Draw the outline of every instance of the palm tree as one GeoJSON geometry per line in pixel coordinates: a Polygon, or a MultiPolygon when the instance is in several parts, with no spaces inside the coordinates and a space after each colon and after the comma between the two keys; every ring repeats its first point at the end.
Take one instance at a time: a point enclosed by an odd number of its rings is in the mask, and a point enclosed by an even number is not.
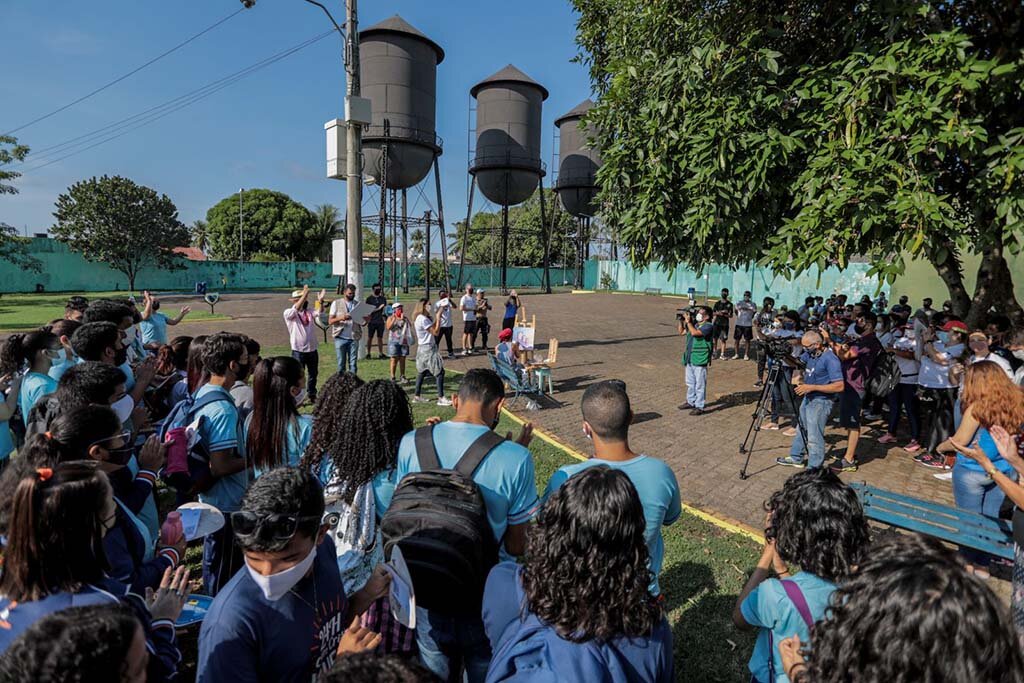
{"type": "Polygon", "coordinates": [[[421,258],[425,248],[425,235],[423,230],[417,227],[410,235],[410,249],[413,255],[421,258]]]}
{"type": "Polygon", "coordinates": [[[207,222],[202,220],[195,220],[190,229],[192,246],[197,248],[205,254],[209,245],[209,234],[207,222]]]}
{"type": "Polygon", "coordinates": [[[340,217],[340,210],[331,204],[317,205],[314,210],[315,224],[315,229],[311,236],[311,243],[308,250],[318,261],[329,261],[332,257],[332,242],[341,231],[343,223],[340,217]]]}

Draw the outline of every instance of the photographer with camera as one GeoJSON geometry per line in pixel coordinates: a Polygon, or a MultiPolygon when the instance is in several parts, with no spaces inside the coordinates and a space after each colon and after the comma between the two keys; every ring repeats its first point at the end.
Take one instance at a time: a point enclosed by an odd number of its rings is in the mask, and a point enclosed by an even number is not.
{"type": "Polygon", "coordinates": [[[703,414],[706,401],[706,390],[707,370],[712,357],[714,328],[711,321],[712,311],[706,306],[697,306],[677,313],[677,325],[679,334],[686,337],[686,344],[682,362],[685,367],[686,402],[678,407],[681,410],[691,409],[691,415],[698,416],[703,414]]]}
{"type": "MultiPolygon", "coordinates": [[[[781,407],[792,400],[792,367],[784,362],[786,356],[796,355],[801,337],[799,315],[797,311],[786,311],[785,313],[777,312],[768,331],[758,330],[756,334],[767,356],[766,364],[768,368],[781,364],[778,372],[770,372],[769,377],[775,376],[775,380],[770,388],[772,401],[770,421],[762,425],[761,429],[775,431],[780,429],[779,423],[781,407]]],[[[792,436],[796,431],[795,430],[791,434],[787,429],[787,435],[792,436]]],[[[798,415],[793,415],[794,421],[798,415]]]]}
{"type": "Polygon", "coordinates": [[[795,377],[795,393],[803,398],[799,410],[799,423],[803,428],[798,430],[790,451],[790,455],[776,460],[777,464],[795,467],[820,467],[824,464],[825,450],[824,433],[828,418],[832,410],[835,395],[843,393],[845,385],[841,362],[832,350],[826,347],[825,340],[820,332],[812,330],[804,333],[800,341],[803,351],[799,359],[806,365],[795,377]],[[805,438],[808,457],[804,462],[802,453],[805,449],[805,438]]]}

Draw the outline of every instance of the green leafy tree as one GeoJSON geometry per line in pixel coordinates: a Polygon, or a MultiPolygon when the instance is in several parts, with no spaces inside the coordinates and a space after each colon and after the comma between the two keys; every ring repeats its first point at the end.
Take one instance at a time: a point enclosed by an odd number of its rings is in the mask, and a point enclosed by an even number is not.
{"type": "MultiPolygon", "coordinates": [[[[378,230],[371,227],[363,226],[362,231],[362,245],[364,253],[372,253],[377,254],[380,250],[380,236],[378,230]]],[[[393,243],[390,234],[385,234],[385,252],[390,253],[393,243]]]]}
{"type": "Polygon", "coordinates": [[[412,279],[412,285],[421,287],[425,285],[426,276],[429,276],[430,286],[434,288],[446,287],[444,276],[444,263],[439,259],[431,259],[429,263],[423,263],[420,268],[412,279]]]}
{"type": "Polygon", "coordinates": [[[195,220],[189,229],[190,233],[191,245],[203,252],[206,253],[209,247],[209,234],[207,221],[201,220],[195,220]]]}
{"type": "Polygon", "coordinates": [[[0,135],[0,194],[15,194],[19,191],[10,182],[20,177],[21,173],[3,168],[14,162],[23,162],[31,149],[27,146],[18,143],[17,138],[7,135],[0,135]]]}
{"type": "MultiPolygon", "coordinates": [[[[545,190],[546,225],[542,225],[539,192],[535,192],[524,204],[509,208],[509,223],[508,262],[510,266],[542,267],[543,263],[544,249],[543,237],[551,227],[552,213],[557,200],[553,191],[545,190]]],[[[500,261],[501,247],[501,210],[494,212],[479,212],[473,216],[465,250],[466,263],[487,264],[500,261]]],[[[555,215],[554,231],[550,243],[550,263],[562,262],[565,243],[560,237],[567,230],[574,231],[576,223],[573,217],[559,209],[555,215]]],[[[460,253],[465,235],[465,221],[458,221],[455,232],[448,235],[450,248],[453,253],[460,253]]]]}
{"type": "Polygon", "coordinates": [[[604,216],[615,224],[632,263],[741,264],[756,260],[786,274],[846,265],[855,255],[868,257],[881,281],[893,282],[910,258],[928,259],[945,283],[955,311],[975,324],[993,306],[1023,321],[1004,256],[1018,253],[1024,224],[1024,70],[1020,39],[1024,24],[1024,5],[1018,2],[927,2],[920,0],[737,2],[706,3],[688,0],[572,0],[580,14],[577,39],[601,100],[587,116],[605,161],[598,175],[604,216]],[[962,257],[970,252],[982,255],[974,293],[966,291],[962,257]]]}
{"type": "Polygon", "coordinates": [[[208,225],[210,252],[213,258],[225,260],[239,259],[239,234],[242,236],[242,256],[262,252],[278,254],[288,260],[300,260],[311,258],[321,246],[317,241],[316,222],[312,213],[301,204],[293,200],[286,194],[266,189],[245,190],[240,201],[237,193],[226,197],[208,210],[206,218],[208,225]]]}
{"type": "Polygon", "coordinates": [[[424,230],[420,228],[416,228],[409,234],[409,248],[412,255],[420,256],[425,250],[425,235],[424,230]]]}
{"type": "Polygon", "coordinates": [[[130,291],[134,290],[136,278],[142,269],[149,266],[170,270],[183,267],[180,259],[172,250],[189,244],[189,230],[178,218],[178,212],[170,198],[121,176],[103,177],[78,182],[57,198],[54,215],[56,222],[50,230],[52,235],[88,260],[102,262],[126,275],[130,291]]]}
{"type": "MultiPolygon", "coordinates": [[[[37,272],[41,270],[41,263],[30,255],[27,249],[29,241],[18,236],[15,228],[0,222],[0,259],[20,267],[37,272]]],[[[24,161],[29,152],[29,147],[18,144],[17,138],[6,135],[0,135],[0,194],[17,194],[18,189],[10,183],[22,175],[18,172],[3,168],[11,163],[24,161]]]]}
{"type": "Polygon", "coordinates": [[[309,248],[314,260],[324,262],[332,260],[332,241],[338,237],[344,229],[344,223],[338,208],[329,204],[315,206],[314,212],[315,226],[310,242],[309,248]]]}

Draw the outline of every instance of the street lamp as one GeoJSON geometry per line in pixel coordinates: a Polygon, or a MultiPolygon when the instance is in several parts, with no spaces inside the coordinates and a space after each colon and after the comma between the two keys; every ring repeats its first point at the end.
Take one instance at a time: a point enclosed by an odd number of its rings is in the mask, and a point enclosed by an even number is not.
{"type": "Polygon", "coordinates": [[[243,261],[243,256],[244,252],[243,249],[243,194],[244,188],[240,188],[238,192],[239,194],[239,262],[243,261]]]}
{"type": "MultiPolygon", "coordinates": [[[[357,27],[357,0],[345,0],[347,32],[340,27],[326,7],[315,0],[303,0],[308,3],[319,7],[327,16],[344,41],[343,64],[347,78],[346,91],[346,118],[347,128],[346,151],[347,162],[346,171],[347,201],[346,208],[347,266],[349,282],[356,286],[357,297],[361,299],[363,282],[362,243],[362,218],[361,214],[362,194],[362,136],[361,123],[349,116],[349,104],[360,99],[358,34],[357,27]]],[[[246,9],[253,7],[257,0],[240,0],[246,9]]],[[[367,111],[369,111],[368,101],[363,101],[367,111]]]]}

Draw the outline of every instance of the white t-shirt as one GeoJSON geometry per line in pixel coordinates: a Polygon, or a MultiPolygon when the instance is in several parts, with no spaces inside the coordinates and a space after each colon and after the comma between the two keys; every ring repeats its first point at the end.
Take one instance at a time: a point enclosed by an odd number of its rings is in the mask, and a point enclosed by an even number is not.
{"type": "Polygon", "coordinates": [[[440,327],[452,327],[451,316],[451,302],[450,298],[439,299],[434,306],[435,315],[439,316],[440,320],[440,327]]]}
{"type": "Polygon", "coordinates": [[[468,294],[464,294],[460,300],[460,310],[464,307],[470,310],[463,310],[462,313],[464,322],[476,321],[476,311],[477,301],[475,296],[468,294]]]}
{"type": "Polygon", "coordinates": [[[962,353],[964,348],[962,344],[956,344],[947,348],[940,340],[933,341],[933,347],[937,355],[949,361],[947,366],[934,361],[923,352],[923,342],[921,346],[920,357],[919,384],[927,388],[939,388],[944,389],[955,388],[949,379],[949,370],[956,358],[962,353]]]}
{"type": "MultiPolygon", "coordinates": [[[[901,373],[900,384],[908,384],[917,385],[920,366],[920,363],[915,359],[906,358],[896,355],[896,361],[901,373]]],[[[907,336],[906,331],[903,336],[893,338],[892,347],[898,351],[914,351],[916,346],[916,339],[912,336],[907,336]]]]}
{"type": "Polygon", "coordinates": [[[744,299],[738,302],[735,306],[737,314],[736,326],[743,327],[752,327],[753,323],[753,319],[757,309],[756,305],[750,301],[744,299]]]}
{"type": "Polygon", "coordinates": [[[973,354],[968,361],[972,364],[985,361],[992,362],[1000,366],[1011,380],[1014,378],[1014,373],[1012,367],[1006,359],[994,353],[990,352],[985,358],[980,358],[973,354]]]}
{"type": "Polygon", "coordinates": [[[431,330],[433,326],[433,321],[425,315],[420,314],[416,319],[414,325],[417,338],[417,343],[423,348],[430,348],[435,346],[435,341],[431,330]]]}

